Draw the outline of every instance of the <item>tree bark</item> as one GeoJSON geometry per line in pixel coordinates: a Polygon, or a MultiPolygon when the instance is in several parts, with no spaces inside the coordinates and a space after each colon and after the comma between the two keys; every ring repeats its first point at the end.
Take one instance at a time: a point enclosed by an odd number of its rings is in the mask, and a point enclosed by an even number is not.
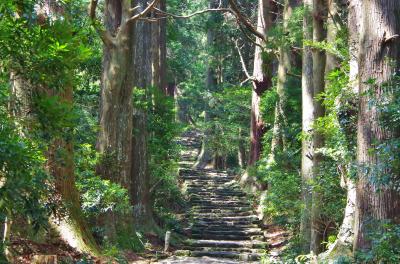
{"type": "Polygon", "coordinates": [[[375,181],[370,178],[382,177],[384,173],[390,175],[392,181],[396,181],[399,173],[388,168],[379,170],[379,166],[387,163],[376,152],[378,145],[399,137],[399,131],[394,131],[390,127],[382,125],[379,110],[374,103],[383,100],[393,100],[393,91],[397,85],[392,78],[399,72],[400,46],[400,39],[398,35],[400,31],[400,21],[398,15],[400,11],[400,2],[396,0],[370,0],[361,2],[361,14],[362,18],[360,34],[359,71],[360,82],[359,91],[360,98],[359,105],[359,114],[357,140],[357,161],[360,167],[358,171],[356,215],[354,249],[363,251],[371,248],[371,242],[368,236],[369,231],[382,228],[380,225],[383,220],[389,220],[399,224],[400,220],[400,194],[391,183],[380,185],[375,181]],[[372,84],[366,82],[371,79],[375,80],[372,84]]]}
{"type": "MultiPolygon", "coordinates": [[[[324,50],[314,48],[313,51],[313,77],[314,99],[314,122],[325,115],[325,110],[321,100],[316,99],[317,96],[324,92],[325,80],[326,55],[324,50]]],[[[321,198],[319,193],[313,189],[312,192],[311,228],[311,238],[310,249],[315,255],[321,252],[322,232],[320,225],[321,219],[320,214],[321,198]]],[[[326,32],[324,26],[324,21],[327,15],[326,12],[326,4],[324,0],[314,0],[313,9],[313,42],[323,42],[326,38],[326,32]]],[[[320,168],[322,160],[322,154],[314,151],[313,161],[313,180],[317,180],[318,175],[321,173],[320,168]]],[[[318,131],[314,129],[313,136],[313,148],[316,150],[324,146],[324,142],[323,135],[318,131]]]]}
{"type": "MultiPolygon", "coordinates": [[[[288,106],[288,72],[291,72],[292,66],[292,56],[291,52],[290,47],[284,46],[285,44],[279,48],[279,59],[277,81],[277,88],[278,100],[276,104],[275,111],[275,115],[273,131],[273,138],[272,138],[270,155],[268,161],[269,165],[275,163],[275,155],[277,151],[283,151],[287,145],[287,141],[286,137],[285,132],[288,126],[287,116],[288,116],[287,110],[288,106]]],[[[285,0],[283,8],[283,26],[284,34],[289,33],[288,22],[291,17],[293,10],[298,4],[298,0],[285,0]]]]}
{"type": "MultiPolygon", "coordinates": [[[[132,131],[133,127],[132,116],[132,89],[134,85],[134,65],[133,60],[134,52],[133,47],[134,29],[133,24],[127,22],[131,15],[129,9],[131,5],[131,0],[116,1],[112,0],[106,0],[104,8],[104,15],[105,27],[108,34],[114,38],[113,44],[105,41],[103,51],[103,63],[99,125],[99,133],[96,147],[101,156],[101,159],[97,167],[97,172],[103,179],[107,179],[119,184],[131,193],[132,179],[131,171],[132,161],[132,131]]],[[[127,225],[131,225],[125,220],[111,212],[107,212],[100,220],[105,229],[105,234],[109,240],[113,241],[116,237],[117,228],[127,225]]]]}
{"type": "MultiPolygon", "coordinates": [[[[164,92],[165,94],[169,96],[174,97],[174,90],[170,90],[168,85],[167,74],[167,19],[164,19],[160,20],[160,40],[159,44],[160,48],[159,47],[160,53],[160,75],[159,73],[160,79],[160,87],[164,92]]],[[[166,0],[160,0],[160,10],[167,12],[167,5],[166,0]]]]}
{"type": "MultiPolygon", "coordinates": [[[[76,187],[75,182],[73,151],[73,143],[70,139],[60,138],[54,139],[47,153],[47,168],[55,180],[55,188],[57,192],[61,196],[63,204],[67,213],[66,218],[58,219],[53,216],[52,219],[54,225],[64,240],[72,247],[84,252],[97,255],[100,253],[89,228],[83,216],[81,209],[79,192],[76,187]]],[[[47,90],[47,96],[59,96],[61,103],[65,103],[72,106],[73,102],[73,91],[72,86],[68,86],[61,92],[57,91],[47,90]]]]}
{"type": "MultiPolygon", "coordinates": [[[[261,46],[266,46],[263,40],[257,37],[256,43],[257,43],[254,56],[253,76],[255,79],[253,82],[252,98],[250,138],[251,138],[248,165],[253,167],[260,157],[262,149],[262,138],[265,132],[265,129],[260,110],[260,103],[262,94],[267,90],[271,88],[272,84],[271,77],[272,79],[272,63],[263,58],[261,46]]],[[[265,36],[272,26],[272,16],[270,12],[272,11],[272,6],[270,0],[258,0],[258,8],[257,31],[261,33],[265,36]]]]}
{"type": "MultiPolygon", "coordinates": [[[[314,155],[314,151],[312,139],[312,126],[314,118],[314,108],[313,67],[312,48],[304,44],[303,48],[302,71],[302,131],[303,135],[302,140],[302,162],[301,166],[302,184],[302,193],[303,209],[301,213],[301,219],[300,232],[304,251],[307,252],[309,248],[311,237],[311,210],[312,204],[311,189],[310,185],[313,173],[313,164],[312,160],[314,155]]],[[[304,0],[305,14],[303,20],[303,41],[312,41],[312,18],[311,13],[313,9],[313,0],[304,0]]]]}
{"type": "MultiPolygon", "coordinates": [[[[153,224],[153,220],[149,194],[150,174],[148,168],[148,161],[147,142],[148,138],[147,127],[147,110],[139,106],[135,105],[133,111],[133,129],[132,168],[132,199],[134,210],[134,220],[137,225],[145,226],[149,226],[153,224]]],[[[134,84],[137,88],[145,90],[151,86],[153,77],[152,72],[151,58],[152,36],[152,29],[150,23],[143,21],[137,21],[135,27],[135,33],[136,35],[134,43],[135,53],[134,60],[136,65],[135,70],[135,79],[134,84]]],[[[138,0],[137,3],[141,8],[139,9],[140,13],[147,5],[147,0],[138,0]]]]}
{"type": "Polygon", "coordinates": [[[246,152],[245,143],[243,137],[243,133],[241,128],[239,128],[238,131],[238,163],[241,168],[245,168],[246,164],[246,152]]]}
{"type": "MultiPolygon", "coordinates": [[[[322,262],[326,262],[333,263],[338,256],[351,255],[354,238],[354,224],[356,200],[356,184],[354,180],[346,175],[349,172],[347,170],[342,173],[342,187],[347,189],[347,201],[343,221],[341,225],[335,242],[329,247],[327,251],[317,257],[322,262]]],[[[358,37],[360,25],[360,0],[349,0],[348,15],[349,46],[350,58],[349,63],[350,67],[349,80],[350,89],[354,92],[354,96],[358,94],[358,88],[359,84],[358,79],[358,60],[359,42],[358,37]]],[[[332,17],[334,17],[337,11],[336,1],[331,1],[329,6],[328,31],[327,37],[328,41],[335,38],[333,34],[336,30],[333,24],[332,17]]],[[[331,56],[327,56],[327,65],[333,65],[331,56]]],[[[350,145],[352,135],[348,135],[350,145]]],[[[352,163],[347,166],[352,166],[352,163]]]]}
{"type": "MultiPolygon", "coordinates": [[[[150,22],[151,28],[151,42],[150,40],[151,48],[151,59],[152,77],[151,84],[153,87],[157,87],[159,89],[164,93],[165,92],[161,86],[161,76],[160,78],[161,71],[161,67],[160,69],[161,63],[161,51],[160,47],[161,35],[161,21],[165,19],[163,19],[161,20],[157,20],[154,22],[150,22]]],[[[154,13],[152,17],[157,19],[157,17],[154,13]]],[[[157,7],[160,8],[160,6],[157,7]]]]}

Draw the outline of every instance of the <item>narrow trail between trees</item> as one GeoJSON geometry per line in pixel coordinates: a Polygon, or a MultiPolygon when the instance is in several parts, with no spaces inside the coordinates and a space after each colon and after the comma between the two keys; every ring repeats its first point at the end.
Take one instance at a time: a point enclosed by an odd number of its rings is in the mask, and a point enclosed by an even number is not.
{"type": "Polygon", "coordinates": [[[258,218],[252,206],[251,201],[241,189],[234,176],[229,174],[225,171],[219,171],[211,169],[197,169],[193,167],[199,152],[200,144],[200,135],[192,131],[184,134],[180,141],[183,148],[180,164],[180,177],[183,182],[184,190],[189,198],[191,209],[187,214],[188,224],[186,230],[188,238],[181,250],[176,251],[176,256],[159,262],[164,264],[171,263],[260,263],[262,256],[274,257],[267,253],[268,244],[263,231],[260,227],[258,218]]]}

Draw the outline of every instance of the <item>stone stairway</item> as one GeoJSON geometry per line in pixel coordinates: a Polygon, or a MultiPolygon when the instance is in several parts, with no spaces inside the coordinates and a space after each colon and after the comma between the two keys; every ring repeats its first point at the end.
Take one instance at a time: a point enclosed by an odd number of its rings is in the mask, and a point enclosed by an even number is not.
{"type": "Polygon", "coordinates": [[[188,132],[181,138],[181,144],[184,149],[182,152],[180,166],[180,176],[190,203],[191,209],[187,214],[189,225],[186,229],[189,238],[182,249],[185,254],[191,257],[206,257],[230,259],[247,262],[259,260],[266,253],[267,244],[264,240],[263,232],[259,226],[259,220],[255,214],[250,202],[246,195],[235,180],[233,176],[229,175],[224,171],[218,171],[210,169],[192,169],[200,148],[199,136],[194,132],[188,132]]]}

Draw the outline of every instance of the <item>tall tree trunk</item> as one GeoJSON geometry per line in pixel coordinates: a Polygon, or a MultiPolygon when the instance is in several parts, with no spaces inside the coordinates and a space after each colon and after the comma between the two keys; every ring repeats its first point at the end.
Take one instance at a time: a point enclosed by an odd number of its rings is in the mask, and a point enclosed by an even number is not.
{"type": "MultiPolygon", "coordinates": [[[[63,208],[66,212],[66,216],[60,219],[56,216],[51,216],[51,223],[60,235],[62,239],[72,247],[82,252],[98,255],[99,251],[81,210],[80,199],[79,193],[76,187],[75,182],[73,151],[73,143],[71,138],[66,139],[64,134],[56,138],[52,138],[49,143],[46,155],[47,160],[46,165],[46,169],[54,179],[56,194],[60,196],[63,208]]],[[[73,91],[72,86],[68,84],[60,90],[43,87],[34,87],[26,80],[12,72],[11,77],[13,81],[11,90],[12,96],[17,103],[13,104],[11,111],[13,115],[20,119],[25,119],[32,118],[29,113],[35,113],[36,110],[33,101],[38,98],[57,97],[61,103],[72,109],[73,101],[73,91]]],[[[8,218],[6,222],[6,229],[5,238],[9,237],[12,219],[8,218]]],[[[24,132],[30,128],[21,128],[21,134],[25,136],[24,132]]],[[[45,10],[52,10],[50,7],[45,10]]]]}
{"type": "MultiPolygon", "coordinates": [[[[256,42],[257,44],[255,49],[254,60],[253,76],[255,79],[253,82],[252,98],[250,140],[251,138],[248,165],[253,167],[260,157],[262,149],[262,138],[265,132],[264,122],[263,122],[260,109],[260,103],[262,94],[271,87],[272,83],[271,79],[272,77],[272,63],[263,58],[262,50],[260,46],[265,46],[264,40],[257,38],[256,42]]],[[[272,17],[271,13],[272,6],[270,0],[258,0],[258,15],[257,30],[265,36],[272,26],[272,17]]]]}
{"type": "MultiPolygon", "coordinates": [[[[127,9],[132,5],[130,0],[117,1],[111,0],[106,0],[104,10],[104,19],[107,36],[103,37],[104,44],[103,53],[103,64],[100,111],[99,132],[96,148],[102,157],[97,167],[97,172],[103,179],[107,179],[119,184],[131,193],[132,185],[131,167],[132,165],[132,131],[133,127],[132,116],[132,95],[134,67],[133,58],[134,54],[133,45],[134,28],[132,22],[127,22],[131,12],[127,9]]],[[[105,229],[105,235],[111,240],[116,239],[116,230],[127,219],[121,219],[112,212],[108,212],[101,221],[103,222],[105,229]]]]}
{"type": "MultiPolygon", "coordinates": [[[[350,66],[349,81],[352,91],[355,95],[358,95],[359,85],[358,54],[360,46],[359,43],[359,34],[361,19],[361,9],[359,0],[350,0],[348,10],[349,10],[348,17],[349,42],[350,60],[349,62],[350,66]]],[[[350,248],[354,241],[354,229],[356,205],[357,194],[356,193],[356,182],[350,177],[346,177],[342,180],[347,190],[347,200],[343,222],[339,230],[336,244],[339,249],[338,251],[345,251],[339,248],[350,248]]],[[[352,137],[354,135],[348,135],[352,137]]],[[[358,96],[355,97],[358,99],[358,96]]]]}
{"type": "Polygon", "coordinates": [[[156,87],[159,89],[162,89],[160,81],[160,45],[159,47],[160,41],[160,21],[158,20],[157,22],[153,22],[149,25],[151,25],[151,43],[150,41],[151,47],[151,61],[152,75],[151,86],[156,87]]]}
{"type": "MultiPolygon", "coordinates": [[[[55,188],[57,192],[61,197],[64,206],[67,212],[66,219],[58,219],[53,216],[53,223],[63,239],[71,246],[83,252],[91,254],[99,254],[99,250],[97,247],[88,225],[85,221],[81,209],[79,192],[76,187],[75,182],[73,151],[73,143],[70,139],[62,138],[54,139],[47,153],[47,166],[48,170],[55,179],[55,188]]],[[[68,104],[72,109],[73,99],[73,91],[72,86],[67,86],[64,91],[58,91],[46,90],[47,95],[60,97],[61,103],[68,104]]]]}
{"type": "MultiPolygon", "coordinates": [[[[312,126],[314,118],[314,105],[313,101],[314,97],[313,79],[313,60],[311,47],[304,45],[303,49],[302,68],[302,131],[303,135],[302,140],[302,161],[301,165],[302,187],[302,193],[303,209],[301,213],[301,219],[300,232],[304,251],[308,252],[311,238],[311,210],[312,204],[311,189],[310,185],[313,173],[313,164],[312,160],[314,155],[314,151],[312,139],[312,126]]],[[[305,14],[303,20],[303,41],[312,41],[312,20],[313,0],[304,0],[305,14]]]]}
{"type": "MultiPolygon", "coordinates": [[[[47,160],[46,164],[46,168],[49,173],[54,179],[54,185],[56,193],[61,199],[63,209],[66,216],[60,219],[54,215],[51,216],[51,222],[60,235],[62,239],[72,247],[79,251],[94,255],[99,255],[100,253],[88,226],[83,216],[81,209],[79,193],[75,184],[73,143],[70,135],[65,135],[56,131],[57,138],[54,137],[50,139],[46,155],[47,160]]],[[[73,103],[73,88],[70,82],[64,83],[64,87],[54,88],[48,88],[45,84],[34,86],[27,80],[20,76],[15,72],[11,72],[11,96],[14,101],[11,111],[14,116],[23,120],[33,118],[33,114],[37,110],[34,103],[36,99],[52,97],[57,98],[59,103],[65,104],[70,109],[72,109],[73,103]]],[[[39,5],[36,15],[46,18],[50,17],[57,19],[59,14],[62,10],[55,1],[51,0],[39,5]]],[[[10,226],[13,219],[7,218],[4,236],[7,240],[10,234],[10,226]]],[[[29,130],[29,127],[21,128],[21,135],[26,137],[25,132],[29,130]]]]}
{"type": "Polygon", "coordinates": [[[243,137],[243,133],[241,128],[239,128],[238,131],[238,163],[241,168],[245,168],[246,164],[246,152],[245,143],[243,137]]]}
{"type": "MultiPolygon", "coordinates": [[[[277,151],[282,151],[285,149],[287,141],[285,133],[287,129],[288,125],[287,117],[288,97],[288,72],[290,72],[292,67],[291,52],[290,47],[281,46],[279,49],[279,62],[278,66],[277,87],[278,100],[276,104],[275,111],[275,115],[273,131],[273,136],[271,144],[271,150],[270,155],[268,161],[269,164],[273,164],[275,161],[275,155],[277,151]]],[[[284,34],[289,33],[288,24],[294,8],[298,5],[298,0],[285,0],[283,10],[283,26],[284,34]]]]}
{"type": "MultiPolygon", "coordinates": [[[[354,224],[356,200],[356,184],[352,178],[348,177],[348,171],[346,168],[342,173],[342,187],[347,189],[347,201],[343,221],[341,225],[335,242],[329,246],[328,250],[319,256],[319,260],[322,262],[333,261],[339,256],[348,255],[352,255],[352,247],[354,239],[354,224]]],[[[350,63],[349,84],[355,96],[358,94],[358,72],[359,30],[361,13],[360,12],[360,0],[349,0],[348,12],[349,47],[350,57],[349,65],[350,63]]],[[[327,38],[329,43],[336,38],[333,33],[337,30],[333,20],[337,13],[339,4],[335,1],[331,1],[329,7],[328,28],[327,38]]],[[[327,54],[327,68],[335,63],[333,58],[327,54]]],[[[348,135],[349,141],[350,142],[353,135],[348,135]]],[[[353,166],[350,163],[348,167],[353,166]]]]}
{"type": "MultiPolygon", "coordinates": [[[[213,159],[213,152],[210,145],[211,128],[207,128],[203,136],[201,150],[197,161],[194,166],[198,168],[204,168],[208,165],[212,163],[213,159]]],[[[210,61],[207,66],[206,81],[206,90],[209,92],[215,91],[217,83],[216,71],[214,68],[215,66],[210,61]]],[[[209,21],[210,21],[207,32],[207,45],[210,50],[214,47],[216,40],[216,30],[215,26],[213,22],[215,18],[215,14],[211,14],[209,21]]],[[[205,104],[205,110],[204,121],[207,125],[210,119],[208,100],[205,104]]],[[[212,8],[217,8],[219,5],[219,1],[215,0],[210,0],[209,7],[212,8]]]]}
{"type": "MultiPolygon", "coordinates": [[[[339,3],[336,3],[341,0],[327,0],[327,9],[326,28],[326,41],[329,43],[335,43],[337,36],[339,24],[337,20],[340,19],[339,14],[338,16],[339,3]]],[[[333,70],[339,66],[339,58],[334,54],[328,51],[327,50],[326,55],[325,74],[328,74],[333,70]]],[[[326,86],[330,85],[327,81],[326,86]]]]}
{"type": "Polygon", "coordinates": [[[400,193],[392,183],[383,184],[379,187],[377,182],[370,178],[381,177],[385,174],[390,175],[392,181],[396,182],[400,174],[390,168],[382,169],[383,164],[387,164],[388,160],[384,160],[376,153],[378,144],[387,143],[391,140],[399,137],[399,131],[394,131],[390,127],[383,125],[379,110],[375,103],[384,100],[393,100],[393,91],[398,84],[392,78],[399,73],[400,43],[399,33],[400,29],[400,2],[396,0],[370,0],[361,2],[361,13],[362,19],[360,31],[359,75],[360,79],[359,96],[360,94],[357,147],[357,160],[360,167],[358,171],[357,194],[354,249],[363,251],[369,249],[372,244],[367,233],[373,229],[379,229],[382,220],[390,220],[400,224],[400,193]],[[371,79],[375,81],[371,84],[367,82],[371,79]]]}
{"type": "MultiPolygon", "coordinates": [[[[168,85],[167,74],[167,20],[165,19],[161,19],[160,22],[160,33],[159,31],[160,37],[159,47],[160,53],[160,67],[159,65],[160,71],[159,75],[160,79],[160,87],[164,92],[167,95],[173,97],[174,95],[175,90],[170,90],[168,85]]],[[[160,10],[167,12],[167,5],[166,0],[160,0],[160,10]]],[[[175,84],[174,86],[171,87],[175,87],[175,84]]]]}
{"type": "MultiPolygon", "coordinates": [[[[150,175],[148,168],[148,157],[147,142],[148,138],[147,131],[147,110],[135,105],[133,113],[133,125],[134,129],[133,133],[132,164],[132,196],[134,211],[134,220],[137,225],[144,225],[148,227],[153,224],[152,212],[151,208],[149,191],[150,175]]],[[[152,74],[151,56],[152,38],[152,29],[150,23],[143,21],[137,21],[135,28],[135,40],[134,44],[135,52],[134,60],[136,65],[135,70],[135,83],[136,89],[146,89],[151,86],[153,77],[152,74]]],[[[147,0],[138,0],[137,4],[141,7],[138,11],[142,11],[147,5],[147,0]]]]}
{"type": "MultiPolygon", "coordinates": [[[[324,83],[325,77],[326,56],[325,51],[318,49],[313,49],[313,78],[314,100],[314,122],[325,115],[325,110],[322,103],[323,102],[315,98],[319,95],[324,92],[325,82],[324,83]]],[[[319,193],[313,188],[312,195],[311,226],[311,238],[310,249],[315,255],[321,252],[322,232],[320,225],[321,219],[320,214],[321,198],[319,193]]],[[[313,42],[321,42],[325,40],[326,36],[326,32],[324,26],[324,20],[327,16],[326,11],[326,4],[324,0],[314,0],[313,9],[313,42]]],[[[314,152],[313,159],[313,178],[315,181],[320,173],[320,168],[322,160],[322,156],[320,153],[314,152]]],[[[322,134],[318,131],[314,129],[313,136],[313,148],[316,150],[324,146],[324,140],[322,134]]]]}

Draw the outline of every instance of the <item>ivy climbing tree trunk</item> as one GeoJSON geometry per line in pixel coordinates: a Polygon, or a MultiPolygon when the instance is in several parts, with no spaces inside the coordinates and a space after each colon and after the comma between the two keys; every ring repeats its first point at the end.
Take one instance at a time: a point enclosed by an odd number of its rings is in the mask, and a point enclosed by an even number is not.
{"type": "Polygon", "coordinates": [[[357,139],[357,160],[360,167],[358,171],[357,194],[354,249],[363,251],[371,248],[371,241],[367,234],[373,230],[379,230],[383,221],[388,220],[400,224],[400,194],[394,183],[398,180],[399,172],[390,167],[390,162],[377,153],[379,151],[378,147],[382,144],[390,149],[391,140],[399,139],[399,131],[395,131],[382,123],[382,117],[377,104],[395,99],[393,93],[398,87],[398,80],[400,53],[400,40],[399,36],[400,28],[400,2],[395,0],[370,0],[361,2],[361,14],[359,68],[359,93],[360,97],[357,139]],[[391,180],[380,184],[378,180],[386,176],[391,180]]]}

